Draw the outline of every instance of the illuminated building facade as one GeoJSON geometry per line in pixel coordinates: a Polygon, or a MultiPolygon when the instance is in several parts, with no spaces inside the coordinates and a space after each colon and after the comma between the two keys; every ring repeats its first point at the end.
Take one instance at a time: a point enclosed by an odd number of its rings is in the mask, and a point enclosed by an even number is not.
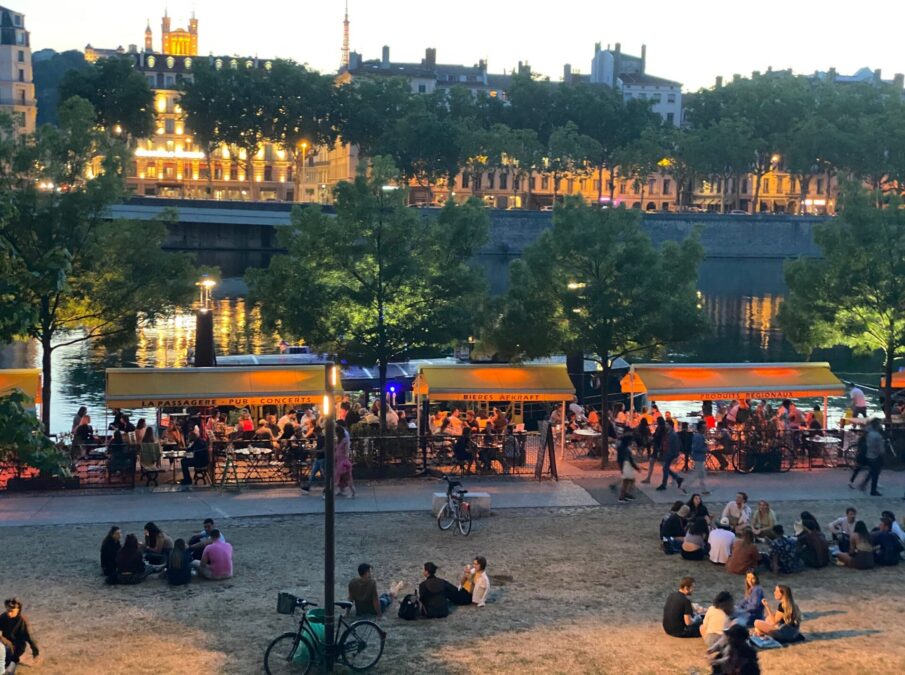
{"type": "Polygon", "coordinates": [[[12,117],[19,133],[31,133],[35,130],[37,110],[32,73],[32,61],[29,32],[25,28],[25,15],[3,7],[0,7],[0,110],[12,117]]]}

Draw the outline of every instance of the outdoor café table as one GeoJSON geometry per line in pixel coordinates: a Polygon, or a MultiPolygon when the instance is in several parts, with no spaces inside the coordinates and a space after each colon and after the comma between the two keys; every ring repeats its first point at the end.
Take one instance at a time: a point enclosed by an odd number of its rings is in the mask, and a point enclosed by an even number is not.
{"type": "Polygon", "coordinates": [[[263,481],[263,477],[260,472],[262,466],[268,465],[270,458],[273,454],[273,450],[268,448],[245,447],[234,450],[237,459],[243,459],[246,463],[246,472],[244,477],[244,481],[249,482],[254,476],[263,481]]]}
{"type": "MultiPolygon", "coordinates": [[[[173,482],[176,483],[177,460],[180,460],[188,455],[187,451],[174,449],[164,451],[161,455],[162,459],[166,459],[169,460],[173,476],[173,482]]],[[[181,469],[181,460],[179,463],[181,469]]],[[[170,447],[176,447],[174,445],[170,447]]]]}
{"type": "Polygon", "coordinates": [[[824,466],[834,466],[835,462],[831,462],[834,452],[838,457],[838,452],[841,448],[843,442],[840,438],[833,436],[815,435],[805,439],[805,442],[809,447],[808,457],[809,469],[813,467],[813,460],[818,457],[822,458],[824,466]]]}
{"type": "Polygon", "coordinates": [[[597,441],[601,438],[602,433],[590,428],[582,428],[574,431],[572,434],[573,445],[573,458],[577,458],[577,454],[574,450],[577,447],[584,447],[586,455],[591,455],[591,450],[597,445],[597,441]]]}

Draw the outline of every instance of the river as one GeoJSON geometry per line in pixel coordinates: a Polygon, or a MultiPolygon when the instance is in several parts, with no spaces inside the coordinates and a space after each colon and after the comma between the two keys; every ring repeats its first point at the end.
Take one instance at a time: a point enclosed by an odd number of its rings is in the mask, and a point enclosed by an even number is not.
{"type": "MultiPolygon", "coordinates": [[[[784,338],[776,323],[776,316],[786,290],[782,277],[782,262],[777,260],[708,260],[702,264],[699,283],[704,310],[712,324],[709,334],[691,343],[675,347],[668,360],[695,362],[768,362],[794,361],[803,359],[784,338]]],[[[195,325],[191,309],[140,330],[132,347],[109,353],[100,345],[83,342],[60,348],[54,352],[52,392],[52,432],[68,431],[73,417],[80,405],[88,406],[95,428],[104,428],[104,369],[111,367],[185,366],[194,340],[195,325]]],[[[259,310],[239,298],[219,298],[215,302],[215,340],[218,354],[263,353],[276,351],[279,337],[263,331],[259,310]]],[[[880,379],[880,363],[875,359],[855,359],[845,350],[837,349],[816,355],[818,359],[830,360],[836,374],[844,378],[874,384],[880,379]]],[[[39,367],[41,349],[35,342],[11,344],[0,350],[0,368],[39,367]]],[[[831,399],[831,419],[835,419],[845,407],[846,399],[831,399]]],[[[670,407],[677,416],[699,406],[695,403],[676,403],[670,407]]]]}

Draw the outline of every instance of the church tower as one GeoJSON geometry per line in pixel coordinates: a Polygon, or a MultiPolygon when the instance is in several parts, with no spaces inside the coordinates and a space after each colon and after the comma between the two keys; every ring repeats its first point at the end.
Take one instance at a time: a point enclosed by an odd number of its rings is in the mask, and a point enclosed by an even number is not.
{"type": "Polygon", "coordinates": [[[198,54],[198,21],[193,10],[189,23],[190,47],[190,53],[196,55],[198,54]]]}
{"type": "Polygon", "coordinates": [[[149,18],[146,25],[144,45],[145,52],[153,52],[153,40],[152,31],[150,25],[149,18]]]}

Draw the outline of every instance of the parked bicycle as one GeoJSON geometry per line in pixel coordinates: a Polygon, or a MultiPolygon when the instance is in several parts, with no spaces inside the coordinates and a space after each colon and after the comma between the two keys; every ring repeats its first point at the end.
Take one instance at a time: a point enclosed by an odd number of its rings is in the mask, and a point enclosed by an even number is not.
{"type": "MultiPolygon", "coordinates": [[[[264,660],[265,672],[269,675],[304,675],[310,671],[313,664],[323,662],[325,645],[324,638],[324,610],[310,609],[318,605],[288,593],[278,593],[277,611],[282,614],[294,614],[299,607],[302,612],[297,631],[284,633],[273,640],[266,649],[264,660]]],[[[363,671],[373,667],[381,659],[387,634],[373,621],[362,619],[350,622],[345,618],[352,606],[348,600],[333,603],[347,613],[339,616],[335,626],[336,659],[356,671],[363,671]]]]}
{"type": "Polygon", "coordinates": [[[470,504],[463,498],[468,491],[461,488],[461,482],[453,481],[447,476],[442,477],[447,482],[446,502],[440,510],[437,517],[438,526],[442,530],[448,530],[455,524],[462,535],[466,536],[471,532],[472,521],[470,504]]]}

